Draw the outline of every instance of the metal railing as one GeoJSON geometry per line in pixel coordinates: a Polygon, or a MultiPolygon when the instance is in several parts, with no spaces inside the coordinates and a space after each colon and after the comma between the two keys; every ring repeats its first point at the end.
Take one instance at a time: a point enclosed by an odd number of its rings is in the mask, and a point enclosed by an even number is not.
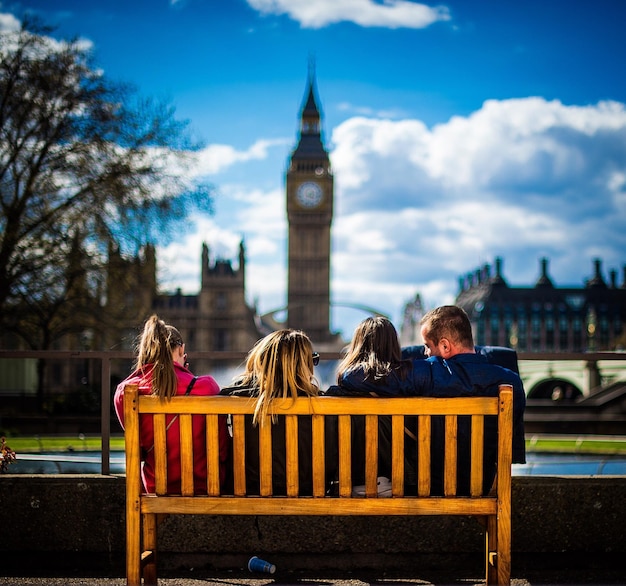
{"type": "MultiPolygon", "coordinates": [[[[129,351],[39,351],[17,350],[0,350],[0,359],[16,358],[27,359],[68,360],[80,359],[101,361],[101,411],[100,415],[101,443],[101,474],[106,475],[110,474],[111,412],[111,361],[116,360],[134,360],[134,355],[129,351]]],[[[555,362],[570,361],[580,361],[590,364],[596,364],[601,361],[626,361],[626,354],[619,352],[595,352],[593,353],[518,353],[518,360],[522,363],[526,361],[551,361],[555,362]]],[[[194,352],[189,355],[192,360],[206,360],[224,362],[241,363],[248,353],[238,352],[212,351],[214,352],[194,352]]],[[[338,352],[320,352],[321,361],[341,359],[342,354],[338,352]]]]}

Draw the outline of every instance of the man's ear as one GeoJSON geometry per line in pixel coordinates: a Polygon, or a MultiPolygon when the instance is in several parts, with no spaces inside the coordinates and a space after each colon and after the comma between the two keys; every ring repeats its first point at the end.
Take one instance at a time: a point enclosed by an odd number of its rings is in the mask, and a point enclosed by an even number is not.
{"type": "Polygon", "coordinates": [[[442,358],[446,359],[450,357],[454,354],[453,346],[448,338],[441,338],[438,345],[442,358]]]}

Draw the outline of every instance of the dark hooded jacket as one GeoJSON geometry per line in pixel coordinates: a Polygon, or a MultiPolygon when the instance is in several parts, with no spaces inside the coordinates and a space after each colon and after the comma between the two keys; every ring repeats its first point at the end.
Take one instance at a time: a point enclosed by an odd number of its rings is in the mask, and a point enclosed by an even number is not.
{"type": "MultiPolygon", "coordinates": [[[[311,418],[307,416],[298,416],[298,449],[299,495],[312,495],[312,439],[311,418]]],[[[272,486],[274,495],[286,495],[286,469],[285,418],[278,415],[272,426],[272,486]]],[[[258,427],[253,422],[253,416],[245,416],[246,486],[246,492],[250,495],[256,495],[260,494],[259,475],[259,438],[258,427]]],[[[325,417],[326,451],[326,483],[328,488],[335,479],[338,459],[336,438],[337,430],[336,417],[325,417]]],[[[254,385],[248,386],[235,383],[234,385],[222,388],[219,395],[227,395],[245,398],[256,397],[259,389],[254,385]]],[[[232,487],[232,461],[227,465],[229,489],[232,487]]]]}

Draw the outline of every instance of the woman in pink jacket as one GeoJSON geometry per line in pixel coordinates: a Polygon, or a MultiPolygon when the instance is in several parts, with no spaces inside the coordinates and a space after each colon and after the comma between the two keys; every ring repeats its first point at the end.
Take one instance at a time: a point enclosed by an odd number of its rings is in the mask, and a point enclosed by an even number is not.
{"type": "MultiPolygon", "coordinates": [[[[147,320],[140,339],[137,358],[133,373],[118,385],[114,398],[115,409],[121,425],[124,428],[124,390],[127,384],[138,384],[140,394],[157,396],[162,400],[167,400],[176,395],[217,395],[220,390],[216,381],[209,375],[195,377],[185,366],[186,360],[185,345],[178,330],[154,315],[147,320]]],[[[180,449],[178,416],[168,415],[166,419],[167,463],[168,479],[167,492],[177,494],[181,492],[180,449]]],[[[194,416],[192,420],[194,463],[194,480],[195,492],[201,494],[207,492],[207,472],[205,419],[201,416],[194,416]]],[[[142,478],[145,490],[150,493],[155,491],[154,460],[154,437],[152,416],[146,415],[140,419],[140,444],[145,456],[142,466],[142,478]]],[[[220,422],[220,447],[221,477],[223,482],[225,476],[225,464],[228,453],[228,437],[225,420],[220,422]]]]}

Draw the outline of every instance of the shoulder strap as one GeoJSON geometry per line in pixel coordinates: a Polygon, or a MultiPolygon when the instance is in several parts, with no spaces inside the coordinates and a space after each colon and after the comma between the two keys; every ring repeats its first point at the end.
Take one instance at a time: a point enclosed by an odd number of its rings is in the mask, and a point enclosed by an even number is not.
{"type": "Polygon", "coordinates": [[[194,376],[190,382],[186,390],[185,395],[189,395],[198,377],[199,376],[194,376]]]}

